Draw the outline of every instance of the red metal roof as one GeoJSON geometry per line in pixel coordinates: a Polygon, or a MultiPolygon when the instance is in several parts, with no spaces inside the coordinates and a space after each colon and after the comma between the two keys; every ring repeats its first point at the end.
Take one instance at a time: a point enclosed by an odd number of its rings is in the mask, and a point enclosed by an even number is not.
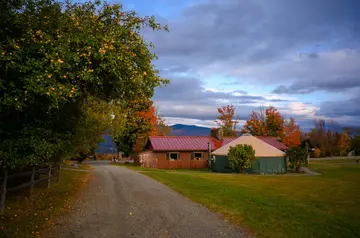
{"type": "Polygon", "coordinates": [[[224,145],[236,138],[227,138],[229,137],[224,138],[222,142],[215,139],[215,138],[208,136],[150,136],[149,140],[154,151],[208,151],[208,143],[211,143],[212,150],[219,148],[224,145]]]}
{"type": "Polygon", "coordinates": [[[277,140],[276,137],[258,137],[256,138],[260,139],[266,143],[280,150],[287,150],[288,148],[287,146],[277,140]]]}
{"type": "MultiPolygon", "coordinates": [[[[237,137],[224,137],[222,141],[220,141],[210,136],[150,136],[149,140],[151,145],[152,150],[157,151],[207,151],[209,141],[211,144],[211,149],[215,150],[227,144],[237,137]]],[[[274,137],[257,137],[266,143],[271,145],[280,150],[287,150],[288,148],[287,146],[280,142],[274,137]]]]}

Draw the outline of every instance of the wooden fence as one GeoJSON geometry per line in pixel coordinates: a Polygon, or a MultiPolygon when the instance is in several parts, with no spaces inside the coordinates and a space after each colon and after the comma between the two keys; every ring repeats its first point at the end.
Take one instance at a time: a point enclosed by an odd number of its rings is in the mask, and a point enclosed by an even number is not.
{"type": "Polygon", "coordinates": [[[48,165],[46,166],[35,166],[31,167],[31,169],[24,172],[15,173],[8,175],[8,171],[4,169],[2,178],[0,178],[1,183],[0,184],[0,213],[4,212],[5,206],[5,202],[7,193],[19,191],[29,187],[29,195],[31,196],[33,192],[34,186],[40,182],[47,181],[47,188],[50,188],[51,184],[51,180],[56,175],[58,183],[60,179],[60,165],[55,166],[53,165],[48,165]],[[26,177],[30,177],[28,182],[25,182],[9,188],[8,185],[9,181],[16,179],[23,178],[26,177]]]}

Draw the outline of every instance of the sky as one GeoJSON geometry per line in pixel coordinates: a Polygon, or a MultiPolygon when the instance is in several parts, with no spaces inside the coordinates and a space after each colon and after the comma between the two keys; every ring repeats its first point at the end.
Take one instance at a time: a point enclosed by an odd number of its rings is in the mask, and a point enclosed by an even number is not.
{"type": "Polygon", "coordinates": [[[337,122],[342,125],[360,126],[360,50],[360,1],[356,0],[201,0],[128,0],[121,1],[112,0],[113,3],[121,3],[126,10],[133,10],[142,16],[154,15],[158,22],[169,26],[170,32],[155,32],[144,30],[144,38],[155,45],[154,51],[159,57],[154,63],[162,76],[169,79],[171,83],[165,87],[157,88],[153,100],[160,112],[169,124],[184,124],[211,127],[216,125],[217,107],[228,104],[233,104],[240,119],[240,127],[249,117],[250,113],[260,107],[275,106],[285,118],[293,117],[304,128],[310,128],[314,119],[321,118],[337,122]]]}

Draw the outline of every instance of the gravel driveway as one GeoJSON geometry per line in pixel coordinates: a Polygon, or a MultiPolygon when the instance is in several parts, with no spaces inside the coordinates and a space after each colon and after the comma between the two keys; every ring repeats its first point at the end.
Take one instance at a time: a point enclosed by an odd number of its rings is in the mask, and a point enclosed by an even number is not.
{"type": "Polygon", "coordinates": [[[191,238],[202,237],[246,237],[246,234],[224,222],[221,218],[204,207],[193,202],[167,187],[156,181],[138,172],[116,166],[98,164],[93,172],[95,177],[86,190],[81,200],[74,205],[73,211],[58,218],[55,222],[55,227],[48,231],[47,237],[94,237],[98,238],[103,237],[111,238],[134,237],[187,237],[191,238]]]}

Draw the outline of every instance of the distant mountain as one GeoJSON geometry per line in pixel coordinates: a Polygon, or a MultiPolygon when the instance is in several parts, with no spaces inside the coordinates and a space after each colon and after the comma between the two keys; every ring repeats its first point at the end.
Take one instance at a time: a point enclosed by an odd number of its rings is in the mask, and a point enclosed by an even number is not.
{"type": "MultiPolygon", "coordinates": [[[[206,127],[203,127],[192,125],[174,124],[176,125],[170,126],[172,128],[171,135],[174,136],[209,136],[210,134],[211,129],[206,127]]],[[[236,136],[240,136],[241,135],[240,131],[236,131],[236,136]]]]}
{"type": "Polygon", "coordinates": [[[111,136],[108,134],[104,134],[102,138],[102,140],[98,145],[96,150],[94,150],[98,153],[110,153],[108,154],[116,153],[117,151],[116,146],[113,141],[111,136]]]}
{"type": "Polygon", "coordinates": [[[203,127],[192,125],[174,124],[176,125],[170,126],[172,128],[171,135],[176,136],[206,136],[210,135],[210,128],[203,127]]]}

